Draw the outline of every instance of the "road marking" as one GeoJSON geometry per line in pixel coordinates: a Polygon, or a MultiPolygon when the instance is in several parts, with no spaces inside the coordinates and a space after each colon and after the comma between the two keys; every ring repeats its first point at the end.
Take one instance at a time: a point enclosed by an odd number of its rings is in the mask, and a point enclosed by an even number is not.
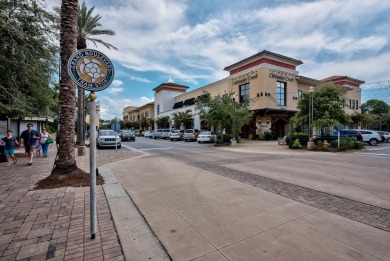
{"type": "Polygon", "coordinates": [[[353,154],[364,155],[374,156],[381,157],[386,157],[384,158],[390,157],[390,156],[389,154],[385,154],[371,153],[362,153],[356,152],[353,154]]]}
{"type": "Polygon", "coordinates": [[[142,149],[138,149],[142,151],[149,150],[155,150],[168,149],[172,149],[175,147],[164,147],[162,148],[154,148],[142,149]]]}

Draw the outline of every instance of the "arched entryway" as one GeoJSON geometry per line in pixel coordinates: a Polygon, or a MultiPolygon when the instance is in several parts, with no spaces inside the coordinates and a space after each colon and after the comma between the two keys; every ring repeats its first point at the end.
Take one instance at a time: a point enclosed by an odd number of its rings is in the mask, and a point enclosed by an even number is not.
{"type": "Polygon", "coordinates": [[[274,128],[276,133],[277,137],[284,137],[287,133],[287,129],[289,122],[287,119],[283,118],[277,118],[271,122],[271,127],[274,128]]]}

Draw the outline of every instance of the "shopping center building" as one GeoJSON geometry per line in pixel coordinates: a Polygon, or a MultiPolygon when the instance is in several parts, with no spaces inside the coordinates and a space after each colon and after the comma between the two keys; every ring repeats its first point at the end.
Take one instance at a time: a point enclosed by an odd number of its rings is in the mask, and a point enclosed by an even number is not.
{"type": "MultiPolygon", "coordinates": [[[[315,87],[324,82],[330,82],[347,88],[344,97],[346,103],[345,110],[347,114],[360,113],[361,95],[360,85],[363,81],[346,76],[333,76],[320,80],[300,75],[296,68],[304,62],[299,60],[265,50],[224,68],[229,73],[228,77],[191,91],[186,92],[190,87],[170,82],[161,84],[153,89],[155,93],[154,98],[154,118],[169,116],[171,128],[174,124],[172,116],[175,112],[191,110],[194,116],[193,128],[202,130],[209,129],[206,122],[199,118],[195,109],[195,99],[209,92],[212,97],[230,92],[234,93],[236,101],[242,102],[249,100],[249,110],[254,111],[254,118],[242,130],[242,136],[247,137],[250,132],[263,133],[272,129],[276,132],[278,137],[283,137],[288,131],[290,118],[296,113],[298,101],[302,92],[308,92],[310,87],[315,87]]],[[[359,128],[359,122],[354,122],[349,126],[345,126],[351,128],[359,128]]],[[[124,120],[132,113],[124,110],[124,120]]]]}

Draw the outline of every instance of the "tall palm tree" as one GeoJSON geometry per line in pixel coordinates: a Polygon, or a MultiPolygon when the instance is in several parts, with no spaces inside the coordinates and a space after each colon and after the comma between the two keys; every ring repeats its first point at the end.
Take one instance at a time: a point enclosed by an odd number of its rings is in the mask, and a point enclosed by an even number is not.
{"type": "MultiPolygon", "coordinates": [[[[86,5],[84,1],[81,6],[79,5],[78,9],[77,32],[77,50],[83,49],[87,49],[87,41],[92,42],[96,47],[98,43],[103,45],[109,49],[113,48],[113,49],[117,50],[116,47],[97,38],[94,38],[94,36],[101,35],[115,35],[115,32],[113,30],[103,29],[98,29],[101,25],[99,21],[102,17],[98,15],[93,16],[92,14],[95,7],[96,6],[92,6],[89,10],[86,5]]],[[[81,145],[81,146],[85,145],[85,111],[84,109],[85,105],[84,98],[85,92],[83,88],[78,88],[78,131],[77,144],[81,145]]]]}
{"type": "Polygon", "coordinates": [[[75,85],[69,75],[67,69],[67,64],[70,57],[76,50],[77,42],[77,24],[78,4],[78,0],[62,0],[61,11],[60,33],[61,59],[61,67],[60,90],[59,99],[60,109],[59,124],[60,122],[59,141],[58,158],[55,163],[55,167],[52,174],[66,174],[74,172],[78,169],[75,158],[75,153],[73,141],[74,139],[74,117],[76,105],[75,92],[75,85]]]}

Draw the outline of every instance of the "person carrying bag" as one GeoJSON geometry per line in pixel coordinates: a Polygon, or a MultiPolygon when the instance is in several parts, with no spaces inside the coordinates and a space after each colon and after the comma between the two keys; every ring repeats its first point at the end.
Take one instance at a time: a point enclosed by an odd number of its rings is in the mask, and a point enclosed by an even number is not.
{"type": "Polygon", "coordinates": [[[47,131],[46,133],[46,128],[43,128],[41,134],[40,145],[41,143],[43,154],[43,156],[46,157],[48,156],[48,147],[50,143],[53,143],[53,141],[49,133],[47,131]]]}

